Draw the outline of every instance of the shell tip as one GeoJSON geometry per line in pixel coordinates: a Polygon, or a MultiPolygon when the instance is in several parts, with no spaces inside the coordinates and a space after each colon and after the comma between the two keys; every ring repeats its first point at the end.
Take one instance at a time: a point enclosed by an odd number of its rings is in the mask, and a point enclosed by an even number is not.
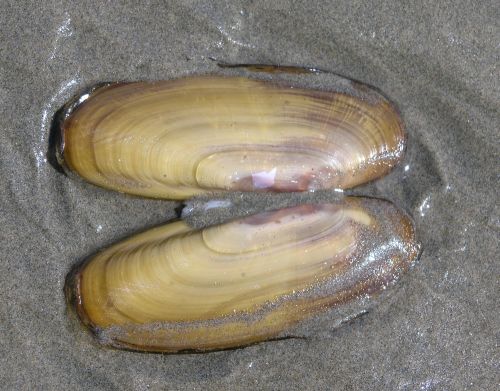
{"type": "Polygon", "coordinates": [[[72,267],[70,271],[67,275],[65,281],[64,287],[64,291],[67,303],[72,307],[75,308],[77,304],[78,300],[78,296],[77,292],[79,289],[79,277],[81,265],[77,265],[72,267]]]}
{"type": "Polygon", "coordinates": [[[64,134],[63,123],[67,113],[67,109],[65,105],[58,110],[54,115],[49,132],[48,149],[46,156],[49,163],[55,170],[65,175],[64,162],[64,134]]]}
{"type": "Polygon", "coordinates": [[[65,140],[64,123],[69,116],[84,102],[93,94],[98,90],[117,83],[109,82],[102,82],[85,89],[75,96],[67,103],[57,110],[53,117],[49,132],[48,149],[46,156],[49,163],[55,170],[66,175],[67,171],[64,156],[65,140]]]}
{"type": "Polygon", "coordinates": [[[65,296],[69,309],[73,310],[84,325],[88,327],[95,334],[95,327],[90,319],[83,306],[80,289],[81,276],[81,272],[83,268],[87,262],[77,264],[71,268],[70,272],[66,276],[64,287],[64,292],[65,296]]]}

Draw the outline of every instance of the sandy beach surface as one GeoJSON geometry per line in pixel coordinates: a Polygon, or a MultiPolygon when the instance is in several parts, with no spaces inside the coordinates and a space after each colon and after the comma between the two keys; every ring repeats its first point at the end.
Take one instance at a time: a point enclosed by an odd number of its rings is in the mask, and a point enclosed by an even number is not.
{"type": "MultiPolygon", "coordinates": [[[[0,389],[11,390],[252,390],[495,390],[499,387],[498,308],[500,210],[498,199],[499,157],[499,8],[497,1],[408,2],[402,7],[391,1],[302,2],[298,1],[170,1],[120,2],[94,1],[71,2],[48,0],[42,3],[4,0],[0,4],[0,313],[0,389]],[[102,348],[69,317],[62,288],[70,267],[92,253],[124,237],[174,218],[177,202],[140,199],[108,191],[58,173],[47,162],[48,135],[53,115],[73,94],[97,82],[123,80],[155,80],[212,72],[218,67],[211,58],[232,63],[264,63],[311,66],[330,70],[381,88],[398,106],[408,129],[408,147],[404,162],[386,177],[360,190],[395,202],[413,215],[424,250],[416,267],[381,302],[362,317],[306,338],[267,342],[241,349],[203,354],[146,354],[102,348]]],[[[276,201],[256,194],[240,205],[264,208],[276,201]]],[[[193,216],[201,224],[213,216],[193,216]]],[[[291,200],[298,195],[281,195],[280,201],[291,200]]]]}

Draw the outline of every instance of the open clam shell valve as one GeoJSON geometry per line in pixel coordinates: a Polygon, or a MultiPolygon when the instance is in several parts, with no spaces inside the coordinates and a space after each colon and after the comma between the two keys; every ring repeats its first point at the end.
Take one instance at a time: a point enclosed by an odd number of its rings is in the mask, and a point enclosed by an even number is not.
{"type": "Polygon", "coordinates": [[[78,105],[72,104],[58,128],[58,159],[66,167],[94,184],[122,192],[148,197],[182,199],[209,192],[230,190],[241,191],[299,191],[330,188],[349,188],[384,175],[402,158],[405,140],[402,122],[395,108],[382,96],[370,87],[353,82],[344,92],[320,91],[242,77],[199,76],[167,81],[120,83],[103,86],[77,99],[78,105]]]}
{"type": "Polygon", "coordinates": [[[66,293],[81,319],[95,334],[101,343],[120,348],[169,352],[188,350],[201,351],[237,347],[269,339],[287,336],[292,328],[331,308],[354,301],[361,296],[378,292],[398,278],[415,260],[419,251],[412,222],[406,214],[386,201],[364,198],[346,198],[337,204],[304,205],[260,214],[196,231],[180,221],[152,229],[116,244],[98,254],[74,270],[67,278],[66,293]]]}

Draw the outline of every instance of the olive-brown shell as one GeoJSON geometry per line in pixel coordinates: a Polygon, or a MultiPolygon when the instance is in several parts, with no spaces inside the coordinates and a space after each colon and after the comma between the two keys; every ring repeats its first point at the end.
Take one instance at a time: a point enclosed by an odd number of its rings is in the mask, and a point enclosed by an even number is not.
{"type": "Polygon", "coordinates": [[[382,176],[401,160],[404,148],[405,138],[402,122],[395,108],[379,94],[370,90],[371,100],[341,92],[313,90],[242,77],[197,76],[168,81],[117,83],[101,87],[81,97],[77,106],[60,125],[61,139],[59,152],[65,166],[90,182],[106,188],[141,196],[172,199],[185,199],[200,194],[219,191],[299,191],[330,188],[350,188],[382,176]]]}
{"type": "Polygon", "coordinates": [[[415,261],[419,251],[412,222],[407,215],[386,201],[364,198],[348,198],[336,204],[304,205],[260,214],[199,230],[194,230],[181,221],[155,228],[125,240],[99,253],[76,269],[68,277],[66,291],[80,318],[97,336],[101,343],[115,347],[151,351],[174,352],[185,350],[201,351],[236,347],[287,335],[290,328],[331,308],[356,299],[361,295],[378,292],[394,281],[415,261]]]}

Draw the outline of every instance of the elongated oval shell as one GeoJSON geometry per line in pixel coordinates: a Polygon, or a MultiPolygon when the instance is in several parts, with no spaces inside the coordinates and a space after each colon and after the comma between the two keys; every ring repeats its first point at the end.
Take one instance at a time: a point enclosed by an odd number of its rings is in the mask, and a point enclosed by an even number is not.
{"type": "Polygon", "coordinates": [[[306,89],[241,77],[200,76],[168,81],[121,83],[104,86],[82,97],[81,102],[60,125],[61,139],[59,154],[66,166],[94,184],[122,192],[143,196],[174,199],[184,199],[208,192],[232,190],[245,191],[297,191],[331,188],[349,188],[384,175],[402,158],[405,137],[401,119],[394,107],[377,92],[370,90],[370,99],[364,99],[361,86],[359,95],[306,89]]]}
{"type": "Polygon", "coordinates": [[[236,347],[287,335],[290,328],[330,308],[353,300],[362,295],[375,293],[396,280],[415,260],[419,251],[412,222],[408,216],[386,201],[371,199],[349,198],[337,204],[304,205],[260,214],[197,231],[178,221],[134,236],[99,253],[68,276],[66,288],[67,295],[82,320],[96,335],[101,343],[119,348],[171,352],[186,350],[201,351],[236,347]]]}

